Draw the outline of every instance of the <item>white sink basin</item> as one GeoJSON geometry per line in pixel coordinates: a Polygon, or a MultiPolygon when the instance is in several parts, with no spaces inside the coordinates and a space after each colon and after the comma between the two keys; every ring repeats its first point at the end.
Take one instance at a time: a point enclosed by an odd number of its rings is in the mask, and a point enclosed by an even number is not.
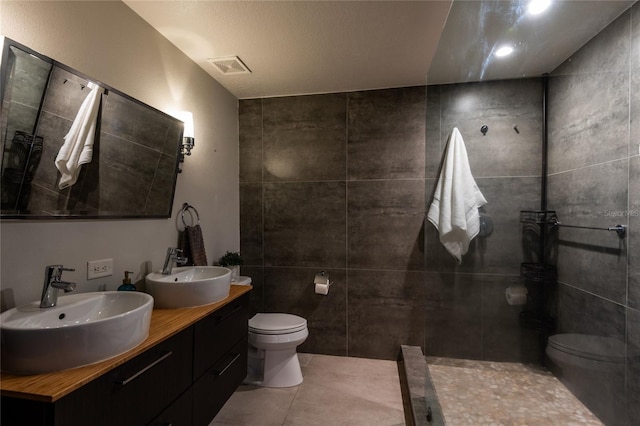
{"type": "Polygon", "coordinates": [[[0,315],[1,347],[1,366],[4,371],[19,374],[38,374],[82,366],[104,360],[121,354],[135,347],[144,341],[148,335],[154,301],[150,295],[139,292],[94,292],[60,296],[57,300],[57,306],[49,308],[39,308],[40,301],[6,311],[0,315]]]}
{"type": "Polygon", "coordinates": [[[201,306],[221,301],[228,296],[231,282],[231,269],[215,266],[190,266],[173,268],[171,275],[164,275],[160,272],[149,273],[145,278],[146,289],[154,298],[156,308],[179,308],[201,306]]]}

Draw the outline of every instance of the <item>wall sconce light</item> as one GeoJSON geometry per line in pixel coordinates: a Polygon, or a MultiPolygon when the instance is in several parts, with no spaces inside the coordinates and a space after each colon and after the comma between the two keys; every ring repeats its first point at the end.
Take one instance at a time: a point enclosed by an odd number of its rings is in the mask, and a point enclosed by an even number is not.
{"type": "MultiPolygon", "coordinates": [[[[187,111],[182,111],[177,114],[179,119],[184,122],[184,128],[182,142],[180,147],[179,162],[183,164],[185,155],[190,156],[195,144],[193,116],[191,112],[187,111]]],[[[183,170],[179,169],[179,173],[183,170]]]]}

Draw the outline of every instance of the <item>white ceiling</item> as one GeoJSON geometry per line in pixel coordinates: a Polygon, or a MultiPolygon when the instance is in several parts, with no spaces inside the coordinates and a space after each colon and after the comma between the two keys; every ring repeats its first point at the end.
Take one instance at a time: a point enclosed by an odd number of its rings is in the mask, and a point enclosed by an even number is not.
{"type": "Polygon", "coordinates": [[[524,14],[525,1],[463,1],[459,0],[425,1],[155,1],[123,0],[128,6],[149,23],[239,99],[403,87],[426,84],[429,73],[429,84],[534,76],[551,71],[631,5],[635,1],[572,1],[554,0],[550,13],[532,20],[524,14]],[[206,59],[237,55],[252,72],[248,74],[224,75],[206,59]],[[489,59],[492,49],[504,39],[516,43],[516,52],[508,61],[498,62],[489,59]]]}

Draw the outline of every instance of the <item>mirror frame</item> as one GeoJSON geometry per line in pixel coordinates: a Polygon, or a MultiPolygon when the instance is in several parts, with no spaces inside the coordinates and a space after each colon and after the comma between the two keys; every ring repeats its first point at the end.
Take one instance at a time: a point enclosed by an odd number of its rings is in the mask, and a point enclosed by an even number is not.
{"type": "MultiPolygon", "coordinates": [[[[15,47],[39,59],[51,64],[53,68],[57,67],[82,79],[94,82],[104,88],[107,95],[113,93],[153,113],[158,114],[167,119],[181,125],[179,136],[176,140],[175,155],[175,161],[173,165],[173,173],[171,194],[167,202],[166,212],[162,214],[153,214],[131,213],[122,212],[101,214],[67,211],[61,214],[53,214],[49,215],[41,214],[0,213],[0,221],[13,220],[53,220],[116,219],[164,219],[171,218],[177,183],[177,177],[180,171],[180,151],[184,128],[184,123],[180,120],[124,93],[102,82],[57,61],[5,36],[0,65],[0,81],[2,85],[0,96],[0,111],[3,107],[6,87],[5,83],[7,76],[9,51],[10,47],[15,47]]],[[[4,134],[1,142],[2,150],[0,157],[4,166],[5,144],[4,134]]],[[[45,88],[45,94],[50,87],[48,82],[45,88]]]]}

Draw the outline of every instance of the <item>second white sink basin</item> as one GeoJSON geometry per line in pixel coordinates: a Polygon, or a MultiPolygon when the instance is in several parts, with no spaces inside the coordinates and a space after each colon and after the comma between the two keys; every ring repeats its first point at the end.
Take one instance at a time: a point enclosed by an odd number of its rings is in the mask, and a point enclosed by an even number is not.
{"type": "Polygon", "coordinates": [[[149,273],[145,278],[146,289],[154,298],[156,308],[180,308],[200,306],[217,302],[226,298],[229,294],[231,279],[231,269],[215,266],[189,266],[173,268],[172,274],[165,275],[160,272],[149,273]]]}
{"type": "Polygon", "coordinates": [[[57,306],[49,308],[40,308],[40,301],[6,311],[0,315],[2,370],[18,374],[38,374],[82,366],[104,360],[121,354],[135,347],[144,341],[148,336],[154,300],[150,295],[139,292],[94,292],[60,296],[57,300],[57,306]]]}

